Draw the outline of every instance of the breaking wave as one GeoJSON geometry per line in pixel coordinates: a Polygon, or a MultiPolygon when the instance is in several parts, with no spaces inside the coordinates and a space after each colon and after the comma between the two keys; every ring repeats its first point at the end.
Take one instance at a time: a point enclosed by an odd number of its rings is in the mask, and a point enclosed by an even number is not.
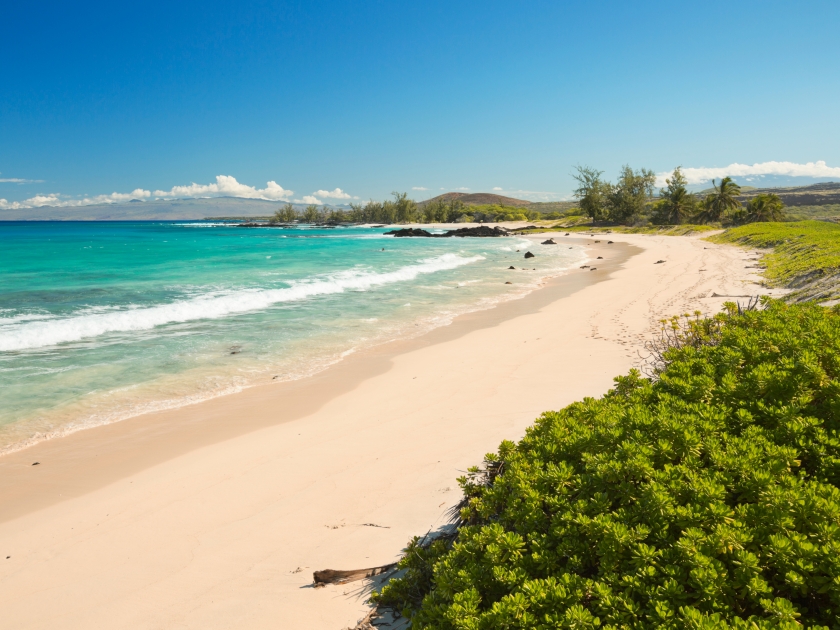
{"type": "Polygon", "coordinates": [[[390,272],[349,270],[330,275],[293,282],[287,287],[272,289],[243,289],[223,294],[215,293],[155,306],[130,308],[106,312],[77,314],[66,317],[41,321],[34,319],[12,322],[0,320],[0,351],[15,351],[35,349],[92,338],[108,333],[149,330],[162,325],[206,319],[217,319],[232,315],[261,310],[278,303],[300,301],[311,297],[353,291],[365,291],[378,286],[410,281],[421,275],[452,269],[482,260],[483,256],[462,257],[452,253],[422,260],[418,264],[406,266],[390,272]]]}

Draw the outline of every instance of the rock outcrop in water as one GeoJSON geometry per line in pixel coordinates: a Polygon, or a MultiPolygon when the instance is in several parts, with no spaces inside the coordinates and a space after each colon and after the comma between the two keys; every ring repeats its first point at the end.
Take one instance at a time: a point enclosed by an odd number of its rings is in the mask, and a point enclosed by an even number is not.
{"type": "Polygon", "coordinates": [[[422,237],[437,238],[460,237],[498,237],[510,235],[510,232],[505,228],[498,226],[492,228],[488,226],[478,226],[480,227],[461,228],[452,230],[439,234],[434,234],[422,229],[416,228],[405,228],[383,233],[386,235],[391,235],[395,237],[422,237]]]}

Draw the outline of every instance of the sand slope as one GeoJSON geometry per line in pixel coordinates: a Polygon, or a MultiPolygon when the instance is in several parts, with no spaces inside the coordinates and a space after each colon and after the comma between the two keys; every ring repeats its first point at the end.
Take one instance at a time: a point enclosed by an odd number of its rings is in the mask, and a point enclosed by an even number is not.
{"type": "Polygon", "coordinates": [[[312,570],[361,568],[391,562],[410,537],[441,525],[443,512],[460,498],[454,478],[505,439],[518,439],[540,411],[558,408],[584,396],[598,396],[611,386],[612,377],[639,363],[637,352],[663,316],[699,309],[714,313],[724,300],[706,295],[755,293],[743,251],[690,238],[611,235],[610,239],[634,245],[631,249],[592,243],[592,257],[605,256],[594,273],[586,269],[495,312],[468,317],[413,343],[344,362],[344,388],[325,377],[317,409],[296,406],[288,389],[265,387],[199,405],[79,434],[6,457],[0,463],[0,503],[6,511],[0,526],[0,605],[4,628],[308,628],[336,630],[352,624],[367,610],[357,585],[310,589],[312,570]],[[199,438],[202,418],[243,424],[241,435],[218,433],[219,441],[199,438]],[[169,428],[192,423],[199,430],[143,435],[131,432],[140,422],[169,428]],[[153,450],[156,440],[180,445],[148,460],[130,450],[153,450]],[[106,456],[120,442],[125,455],[106,456]]]}

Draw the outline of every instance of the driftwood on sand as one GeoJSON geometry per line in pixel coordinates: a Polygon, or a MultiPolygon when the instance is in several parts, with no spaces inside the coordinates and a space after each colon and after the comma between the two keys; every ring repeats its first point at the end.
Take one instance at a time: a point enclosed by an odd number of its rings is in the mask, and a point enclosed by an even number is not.
{"type": "Polygon", "coordinates": [[[374,619],[376,613],[376,609],[372,609],[362,620],[359,621],[357,625],[352,628],[345,628],[345,630],[375,630],[376,626],[372,623],[374,619]]]}
{"type": "Polygon", "coordinates": [[[313,574],[315,588],[321,587],[331,584],[342,584],[380,575],[397,567],[395,562],[390,564],[369,568],[353,570],[328,570],[315,571],[313,574]]]}

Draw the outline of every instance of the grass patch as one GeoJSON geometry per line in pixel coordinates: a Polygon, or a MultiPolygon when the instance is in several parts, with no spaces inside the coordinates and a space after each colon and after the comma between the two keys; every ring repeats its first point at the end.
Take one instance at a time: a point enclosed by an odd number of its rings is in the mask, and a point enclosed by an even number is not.
{"type": "Polygon", "coordinates": [[[635,371],[616,379],[616,387],[599,400],[589,399],[541,416],[518,444],[506,442],[460,482],[466,496],[457,530],[429,544],[415,538],[400,565],[405,572],[372,598],[381,606],[392,606],[409,617],[415,630],[574,629],[766,629],[837,628],[840,607],[840,314],[811,304],[793,306],[771,300],[765,310],[741,312],[732,305],[714,319],[680,320],[652,380],[635,371]]]}
{"type": "Polygon", "coordinates": [[[762,249],[772,248],[772,252],[764,255],[761,260],[766,267],[765,276],[773,285],[795,288],[791,299],[797,300],[814,299],[831,299],[840,296],[840,225],[830,222],[812,221],[801,222],[755,223],[729,229],[722,233],[708,238],[711,242],[735,244],[762,249]]]}
{"type": "Polygon", "coordinates": [[[840,204],[824,204],[826,205],[796,206],[790,206],[785,209],[785,213],[789,220],[805,220],[817,218],[827,218],[840,217],[840,204]]]}

